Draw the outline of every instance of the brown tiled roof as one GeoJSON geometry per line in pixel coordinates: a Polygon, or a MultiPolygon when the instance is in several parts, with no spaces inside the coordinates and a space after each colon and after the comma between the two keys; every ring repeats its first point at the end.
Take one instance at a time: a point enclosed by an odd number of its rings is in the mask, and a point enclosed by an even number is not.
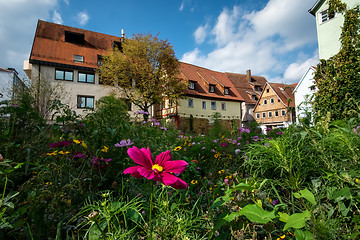
{"type": "Polygon", "coordinates": [[[30,56],[30,62],[35,61],[39,61],[83,67],[92,68],[98,68],[98,55],[104,55],[108,50],[112,48],[114,41],[120,42],[122,38],[104,34],[67,26],[52,23],[39,20],[38,23],[30,56]],[[65,31],[73,32],[75,33],[84,34],[84,44],[80,44],[65,42],[65,31]],[[84,63],[74,62],[74,55],[84,56],[84,63]]]}
{"type": "Polygon", "coordinates": [[[291,99],[289,106],[291,107],[295,107],[295,100],[294,96],[293,91],[295,87],[293,85],[289,85],[278,83],[268,83],[275,92],[277,95],[286,106],[288,106],[288,99],[291,99]]]}
{"type": "Polygon", "coordinates": [[[182,62],[180,62],[180,78],[190,81],[195,83],[195,90],[186,89],[185,92],[186,95],[220,99],[236,101],[245,101],[239,94],[236,90],[234,85],[229,79],[225,73],[218,72],[190,64],[182,62]],[[215,85],[215,92],[210,94],[208,84],[215,85]],[[223,91],[223,87],[229,88],[229,95],[225,95],[223,91]]]}
{"type": "Polygon", "coordinates": [[[251,75],[251,78],[252,82],[247,81],[247,75],[245,74],[229,73],[227,72],[225,73],[230,80],[234,85],[239,94],[244,99],[246,103],[256,103],[257,101],[251,99],[251,95],[249,93],[258,95],[256,93],[251,85],[264,87],[267,82],[267,81],[264,77],[251,75]]]}
{"type": "Polygon", "coordinates": [[[7,72],[11,72],[11,71],[6,69],[0,68],[0,71],[7,72]]]}

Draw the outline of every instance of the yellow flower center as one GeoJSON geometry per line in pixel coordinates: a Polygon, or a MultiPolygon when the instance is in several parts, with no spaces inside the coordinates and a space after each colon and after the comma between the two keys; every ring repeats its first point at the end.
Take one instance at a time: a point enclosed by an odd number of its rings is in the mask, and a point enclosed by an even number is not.
{"type": "Polygon", "coordinates": [[[156,172],[162,172],[163,171],[163,167],[157,164],[155,164],[152,166],[152,170],[156,172]]]}

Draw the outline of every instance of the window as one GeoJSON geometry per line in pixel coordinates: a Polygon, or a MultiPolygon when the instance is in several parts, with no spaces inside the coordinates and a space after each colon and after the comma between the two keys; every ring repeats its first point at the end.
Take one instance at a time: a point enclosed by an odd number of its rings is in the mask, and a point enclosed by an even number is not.
{"type": "Polygon", "coordinates": [[[224,95],[229,95],[229,88],[224,88],[224,95]]]}
{"type": "Polygon", "coordinates": [[[266,92],[269,93],[269,89],[266,89],[266,92]]]}
{"type": "Polygon", "coordinates": [[[56,69],[55,72],[55,78],[56,80],[60,80],[73,81],[73,73],[72,71],[62,70],[56,69]]]}
{"type": "Polygon", "coordinates": [[[215,91],[215,86],[213,85],[209,85],[209,91],[210,93],[214,93],[215,91]]]}
{"type": "Polygon", "coordinates": [[[189,108],[193,108],[193,99],[188,99],[188,106],[189,108]]]}
{"type": "Polygon", "coordinates": [[[333,18],[334,18],[335,14],[336,13],[331,13],[329,14],[328,10],[326,10],[321,12],[320,13],[320,23],[323,23],[333,18]]]}
{"type": "Polygon", "coordinates": [[[77,107],[80,108],[88,108],[93,109],[94,107],[94,97],[92,96],[78,96],[77,101],[77,107]]]}
{"type": "Polygon", "coordinates": [[[260,113],[256,113],[256,118],[259,119],[260,117],[260,113]]]}
{"type": "MultiPolygon", "coordinates": [[[[168,106],[170,109],[173,105],[173,102],[174,101],[170,100],[168,102],[168,106]]],[[[192,99],[188,99],[191,100],[192,102],[192,99]]]]}
{"type": "Polygon", "coordinates": [[[257,101],[258,99],[256,95],[253,95],[252,94],[251,99],[257,101]]]}
{"type": "Polygon", "coordinates": [[[255,86],[254,90],[257,91],[261,91],[261,87],[259,86],[255,86]]]}
{"type": "Polygon", "coordinates": [[[193,82],[189,82],[189,89],[194,90],[195,88],[195,83],[193,82]]]}
{"type": "Polygon", "coordinates": [[[262,114],[262,118],[266,118],[266,113],[264,111],[262,114]]]}
{"type": "Polygon", "coordinates": [[[264,105],[268,104],[267,103],[267,99],[264,99],[263,102],[264,105]]]}
{"type": "Polygon", "coordinates": [[[73,32],[67,31],[65,31],[65,42],[73,43],[78,44],[84,44],[85,42],[85,38],[84,40],[85,35],[80,33],[73,32]]]}
{"type": "Polygon", "coordinates": [[[215,101],[211,101],[211,108],[212,110],[216,110],[216,102],[215,101]]]}
{"type": "Polygon", "coordinates": [[[90,73],[83,73],[79,72],[78,75],[78,82],[90,83],[94,83],[94,74],[90,73]]]}
{"type": "Polygon", "coordinates": [[[279,115],[278,111],[277,109],[274,113],[275,117],[278,117],[279,115]]]}
{"type": "Polygon", "coordinates": [[[202,109],[206,109],[206,101],[203,101],[202,104],[202,109]]]}
{"type": "Polygon", "coordinates": [[[281,116],[285,116],[286,112],[285,110],[281,110],[281,116]]]}
{"type": "Polygon", "coordinates": [[[101,66],[103,58],[101,55],[97,55],[97,58],[98,66],[101,66]]]}
{"type": "Polygon", "coordinates": [[[221,103],[221,110],[225,111],[226,109],[226,103],[221,103]]]}
{"type": "Polygon", "coordinates": [[[274,104],[274,98],[271,98],[270,101],[271,104],[274,104]]]}
{"type": "Polygon", "coordinates": [[[78,55],[74,55],[74,62],[77,62],[84,63],[84,56],[78,55]]]}
{"type": "Polygon", "coordinates": [[[268,117],[271,118],[272,118],[272,112],[270,110],[268,113],[268,117]]]}

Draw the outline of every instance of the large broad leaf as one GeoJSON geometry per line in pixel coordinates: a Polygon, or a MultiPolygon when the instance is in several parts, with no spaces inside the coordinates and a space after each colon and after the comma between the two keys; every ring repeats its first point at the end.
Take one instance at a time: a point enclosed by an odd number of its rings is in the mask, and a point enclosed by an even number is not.
{"type": "Polygon", "coordinates": [[[297,198],[304,198],[310,202],[311,204],[316,205],[316,201],[314,195],[309,190],[305,188],[306,189],[300,190],[300,194],[298,193],[294,193],[294,196],[297,198]]]}
{"type": "Polygon", "coordinates": [[[287,221],[286,225],[284,227],[284,231],[289,228],[294,228],[299,229],[305,227],[305,224],[306,222],[311,216],[310,212],[307,209],[305,212],[301,213],[296,213],[290,216],[287,221]]]}
{"type": "Polygon", "coordinates": [[[213,209],[221,206],[232,199],[232,195],[231,197],[230,194],[227,193],[225,196],[219,197],[216,199],[210,208],[211,211],[213,209]]]}
{"type": "Polygon", "coordinates": [[[241,211],[237,213],[233,213],[225,217],[224,219],[228,221],[231,221],[237,216],[243,215],[247,217],[250,221],[262,224],[265,224],[275,218],[275,213],[274,211],[270,212],[266,211],[257,205],[256,204],[252,204],[244,207],[241,211]]]}
{"type": "Polygon", "coordinates": [[[279,218],[279,220],[286,223],[288,220],[290,216],[286,213],[278,212],[279,218]]]}

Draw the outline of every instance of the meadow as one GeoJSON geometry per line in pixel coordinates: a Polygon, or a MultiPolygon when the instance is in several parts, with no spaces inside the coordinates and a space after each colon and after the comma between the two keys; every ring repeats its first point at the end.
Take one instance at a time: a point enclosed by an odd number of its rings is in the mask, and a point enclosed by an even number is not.
{"type": "Polygon", "coordinates": [[[360,169],[358,163],[360,156],[360,116],[346,121],[333,121],[324,118],[313,124],[303,121],[286,129],[270,129],[264,135],[255,124],[245,127],[236,127],[231,132],[223,130],[217,121],[206,137],[188,132],[180,132],[166,122],[153,119],[143,122],[143,113],[139,113],[135,119],[130,118],[123,103],[113,97],[104,97],[98,104],[96,110],[81,118],[67,106],[60,103],[54,104],[51,124],[45,121],[30,104],[29,100],[25,95],[17,105],[2,104],[0,110],[0,239],[165,239],[193,240],[200,239],[358,239],[360,235],[360,169]]]}

